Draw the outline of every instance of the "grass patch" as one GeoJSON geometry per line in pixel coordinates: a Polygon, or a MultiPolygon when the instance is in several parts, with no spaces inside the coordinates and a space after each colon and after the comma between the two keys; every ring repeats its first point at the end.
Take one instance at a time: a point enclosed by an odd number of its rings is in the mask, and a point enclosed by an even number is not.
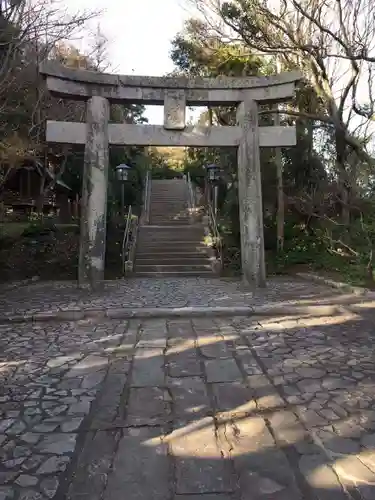
{"type": "Polygon", "coordinates": [[[26,230],[30,227],[32,223],[30,222],[3,222],[5,223],[0,223],[0,238],[17,238],[21,236],[25,230],[26,230]]]}

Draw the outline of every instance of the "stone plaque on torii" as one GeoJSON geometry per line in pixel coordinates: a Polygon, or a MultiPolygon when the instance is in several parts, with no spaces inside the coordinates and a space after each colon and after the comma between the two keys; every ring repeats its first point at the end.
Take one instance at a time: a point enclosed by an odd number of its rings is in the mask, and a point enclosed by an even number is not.
{"type": "Polygon", "coordinates": [[[47,121],[46,140],[51,143],[85,144],[82,203],[79,269],[79,285],[88,284],[94,289],[99,287],[103,281],[106,238],[106,215],[107,183],[109,160],[109,145],[205,147],[238,146],[238,178],[241,240],[242,272],[245,280],[259,286],[265,286],[266,277],[265,266],[261,181],[259,147],[293,146],[297,143],[295,127],[274,126],[258,127],[258,103],[286,101],[293,96],[296,82],[303,76],[297,72],[284,73],[267,77],[234,77],[202,78],[125,76],[99,73],[83,70],[72,69],[50,62],[41,65],[41,72],[47,80],[47,88],[54,96],[87,101],[86,123],[47,121]],[[164,105],[164,124],[160,126],[154,125],[121,124],[109,123],[109,103],[156,105],[164,105]],[[238,106],[237,126],[216,126],[210,127],[186,126],[186,105],[191,106],[238,106]]]}

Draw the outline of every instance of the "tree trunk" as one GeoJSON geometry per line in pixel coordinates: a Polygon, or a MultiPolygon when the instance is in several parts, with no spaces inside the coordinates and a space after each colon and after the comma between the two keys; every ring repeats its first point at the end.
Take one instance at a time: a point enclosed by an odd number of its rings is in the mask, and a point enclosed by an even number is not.
{"type": "Polygon", "coordinates": [[[335,133],[336,159],[336,164],[338,175],[338,182],[340,191],[341,213],[341,222],[344,226],[349,227],[350,225],[350,184],[346,167],[346,146],[345,139],[343,134],[340,130],[336,130],[335,133]]]}

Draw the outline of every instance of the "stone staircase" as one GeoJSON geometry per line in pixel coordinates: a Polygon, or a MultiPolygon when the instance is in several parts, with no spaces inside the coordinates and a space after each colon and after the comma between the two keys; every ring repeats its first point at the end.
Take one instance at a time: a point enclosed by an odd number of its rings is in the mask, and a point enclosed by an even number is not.
{"type": "Polygon", "coordinates": [[[186,181],[180,180],[153,180],[151,185],[150,220],[148,225],[142,225],[139,229],[135,262],[135,276],[212,276],[213,273],[206,247],[203,242],[204,238],[204,229],[202,224],[192,223],[188,211],[188,191],[186,181]]]}

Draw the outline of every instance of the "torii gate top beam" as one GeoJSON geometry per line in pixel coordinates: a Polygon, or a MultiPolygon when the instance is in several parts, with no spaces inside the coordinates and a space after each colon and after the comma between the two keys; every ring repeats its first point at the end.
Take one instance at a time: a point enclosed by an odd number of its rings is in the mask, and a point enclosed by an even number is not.
{"type": "Polygon", "coordinates": [[[211,104],[227,106],[237,104],[245,100],[251,100],[267,102],[285,101],[293,95],[296,82],[303,77],[299,72],[282,73],[277,75],[264,77],[220,77],[214,78],[158,77],[120,75],[101,73],[85,70],[68,68],[53,62],[46,62],[41,65],[40,72],[46,77],[48,90],[55,95],[72,99],[86,100],[93,96],[99,96],[107,98],[112,103],[126,102],[153,105],[164,105],[166,95],[172,93],[182,93],[186,104],[192,106],[205,106],[211,104]]]}

